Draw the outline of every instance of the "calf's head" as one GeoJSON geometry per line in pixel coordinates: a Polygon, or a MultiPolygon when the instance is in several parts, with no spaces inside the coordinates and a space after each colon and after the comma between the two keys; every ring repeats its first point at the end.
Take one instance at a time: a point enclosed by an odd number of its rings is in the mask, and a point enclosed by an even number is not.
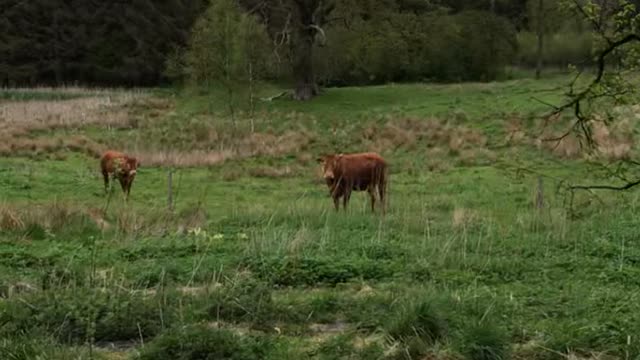
{"type": "Polygon", "coordinates": [[[126,172],[127,170],[129,175],[129,176],[133,176],[137,173],[137,169],[140,165],[140,163],[137,159],[133,157],[128,157],[125,163],[126,172]]]}
{"type": "Polygon", "coordinates": [[[126,157],[120,162],[118,171],[119,175],[125,178],[133,179],[137,173],[137,169],[140,165],[140,162],[136,158],[132,157],[126,157]]]}

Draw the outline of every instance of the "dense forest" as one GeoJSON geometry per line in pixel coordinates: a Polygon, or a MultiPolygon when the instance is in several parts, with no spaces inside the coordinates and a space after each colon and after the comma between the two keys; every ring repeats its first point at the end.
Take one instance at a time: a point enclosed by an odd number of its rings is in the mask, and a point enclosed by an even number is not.
{"type": "MultiPolygon", "coordinates": [[[[282,0],[142,0],[114,1],[68,0],[0,0],[0,85],[4,87],[64,84],[150,86],[197,77],[193,65],[207,56],[204,51],[221,53],[219,49],[205,49],[210,39],[228,34],[232,36],[240,30],[224,32],[230,12],[239,11],[241,16],[257,23],[246,41],[253,41],[253,55],[261,59],[261,76],[272,80],[295,81],[301,89],[301,98],[312,96],[315,84],[332,85],[371,84],[392,81],[446,81],[491,80],[504,76],[504,69],[509,65],[518,67],[588,65],[592,48],[590,28],[556,0],[282,0]],[[223,18],[214,16],[215,11],[222,12],[223,18]]],[[[240,51],[237,56],[250,58],[252,54],[240,51]]],[[[601,0],[603,6],[616,1],[601,0]]]]}

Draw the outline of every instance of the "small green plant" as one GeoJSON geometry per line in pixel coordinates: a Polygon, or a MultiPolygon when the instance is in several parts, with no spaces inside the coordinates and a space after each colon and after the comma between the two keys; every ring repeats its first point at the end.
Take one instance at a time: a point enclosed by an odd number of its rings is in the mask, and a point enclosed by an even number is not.
{"type": "Polygon", "coordinates": [[[359,258],[337,259],[333,257],[316,256],[302,258],[278,257],[259,259],[247,259],[248,266],[257,271],[259,275],[274,284],[288,286],[325,284],[334,285],[346,282],[360,278],[365,279],[381,279],[391,277],[394,269],[388,265],[388,261],[382,260],[376,261],[365,258],[359,258]]]}
{"type": "Polygon", "coordinates": [[[277,313],[271,295],[271,289],[266,283],[250,279],[244,279],[231,284],[227,287],[215,292],[209,297],[208,306],[208,315],[209,319],[214,321],[223,320],[231,322],[249,322],[253,327],[263,328],[275,320],[277,313]]]}

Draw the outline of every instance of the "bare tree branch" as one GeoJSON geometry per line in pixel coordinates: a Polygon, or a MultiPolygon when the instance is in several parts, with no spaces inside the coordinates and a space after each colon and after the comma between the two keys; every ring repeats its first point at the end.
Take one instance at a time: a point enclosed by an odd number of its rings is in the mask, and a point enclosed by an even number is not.
{"type": "Polygon", "coordinates": [[[639,180],[633,181],[620,186],[604,185],[575,185],[569,186],[569,190],[607,190],[622,191],[630,189],[640,184],[640,178],[639,180]]]}
{"type": "Polygon", "coordinates": [[[574,115],[576,120],[567,132],[561,137],[553,139],[544,139],[544,141],[559,141],[567,137],[571,131],[579,127],[582,131],[590,147],[594,144],[590,129],[587,123],[587,119],[581,111],[581,102],[586,99],[593,99],[604,96],[601,94],[597,95],[593,95],[593,91],[596,86],[601,83],[605,72],[606,59],[609,54],[628,43],[633,42],[640,41],[640,36],[632,33],[625,36],[619,40],[610,42],[607,47],[598,54],[597,61],[597,72],[595,77],[585,89],[575,94],[573,92],[574,86],[581,73],[578,73],[570,85],[570,91],[567,95],[573,99],[559,106],[554,106],[554,110],[543,117],[547,119],[564,111],[570,108],[574,108],[574,115]]]}
{"type": "Polygon", "coordinates": [[[323,46],[325,45],[327,40],[324,30],[319,26],[314,24],[309,24],[308,27],[315,30],[317,33],[321,34],[322,38],[320,45],[323,46]]]}

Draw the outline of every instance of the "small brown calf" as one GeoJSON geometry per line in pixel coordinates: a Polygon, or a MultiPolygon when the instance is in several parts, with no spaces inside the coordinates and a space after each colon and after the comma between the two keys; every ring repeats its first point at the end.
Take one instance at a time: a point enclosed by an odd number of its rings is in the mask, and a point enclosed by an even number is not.
{"type": "Polygon", "coordinates": [[[128,198],[132,184],[137,172],[137,168],[140,166],[140,162],[135,158],[116,151],[108,150],[102,156],[100,162],[101,170],[104,180],[105,192],[108,192],[109,178],[116,179],[120,182],[121,186],[126,198],[128,198]]]}
{"type": "Polygon", "coordinates": [[[375,213],[375,205],[376,199],[375,195],[376,187],[379,195],[380,205],[383,215],[385,212],[385,198],[387,187],[388,174],[386,161],[381,156],[376,153],[356,153],[352,154],[335,154],[322,156],[316,160],[323,165],[323,177],[329,189],[334,202],[335,209],[339,211],[339,201],[342,196],[343,200],[343,208],[346,209],[352,191],[368,191],[371,198],[371,210],[375,213]]]}

